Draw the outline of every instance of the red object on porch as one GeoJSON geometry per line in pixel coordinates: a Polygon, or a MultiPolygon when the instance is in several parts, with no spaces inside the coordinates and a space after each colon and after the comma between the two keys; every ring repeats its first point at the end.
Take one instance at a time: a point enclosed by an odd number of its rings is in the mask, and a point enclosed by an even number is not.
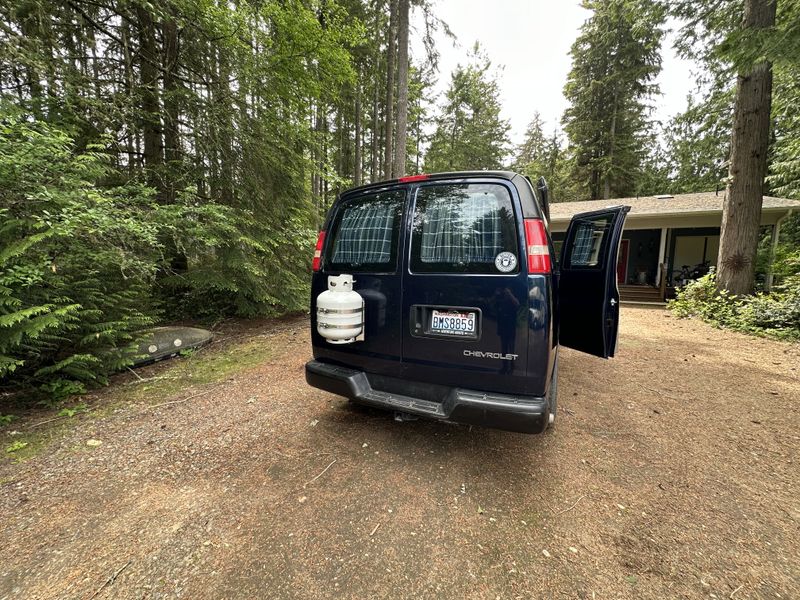
{"type": "Polygon", "coordinates": [[[629,252],[629,240],[623,239],[621,242],[619,252],[617,267],[617,282],[625,285],[627,272],[629,252]]]}

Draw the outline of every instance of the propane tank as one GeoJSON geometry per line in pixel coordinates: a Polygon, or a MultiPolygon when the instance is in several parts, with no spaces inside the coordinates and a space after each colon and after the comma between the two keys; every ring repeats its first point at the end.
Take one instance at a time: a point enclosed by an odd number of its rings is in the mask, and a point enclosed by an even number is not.
{"type": "Polygon", "coordinates": [[[317,298],[317,330],[319,334],[332,344],[347,344],[363,339],[364,319],[364,300],[359,294],[353,290],[353,276],[348,274],[328,277],[328,290],[321,293],[317,298]]]}

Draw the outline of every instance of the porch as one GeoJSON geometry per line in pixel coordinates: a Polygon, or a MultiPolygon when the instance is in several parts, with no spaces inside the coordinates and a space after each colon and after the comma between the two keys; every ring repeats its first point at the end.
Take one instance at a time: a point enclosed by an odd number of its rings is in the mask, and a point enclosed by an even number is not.
{"type": "MultiPolygon", "coordinates": [[[[625,228],[620,245],[617,266],[617,278],[621,302],[660,303],[674,296],[675,288],[680,282],[682,272],[690,272],[696,268],[703,269],[716,265],[720,233],[720,228],[669,228],[631,229],[625,228]]],[[[559,253],[565,233],[556,231],[552,237],[559,253]]]]}
{"type": "Polygon", "coordinates": [[[626,230],[623,234],[618,257],[617,274],[621,302],[662,302],[674,296],[676,287],[682,284],[688,275],[691,279],[699,273],[705,274],[710,267],[716,267],[719,247],[720,228],[705,227],[701,228],[673,228],[626,230]]]}
{"type": "MultiPolygon", "coordinates": [[[[617,280],[619,287],[621,301],[626,302],[655,303],[663,302],[667,292],[666,288],[671,284],[666,253],[668,249],[669,228],[659,229],[625,230],[620,244],[617,266],[617,280]]],[[[552,235],[558,256],[564,240],[565,232],[553,232],[552,235]]]]}
{"type": "MultiPolygon", "coordinates": [[[[676,285],[716,265],[719,247],[723,194],[711,193],[673,195],[552,204],[551,209],[551,232],[558,256],[570,219],[576,214],[600,209],[612,205],[626,204],[632,207],[625,225],[618,255],[617,278],[622,302],[661,303],[674,295],[676,285]]],[[[782,221],[794,210],[800,209],[800,202],[781,198],[763,197],[761,226],[771,232],[773,253],[782,221]]],[[[771,286],[772,278],[768,271],[764,285],[768,290],[771,286]]]]}

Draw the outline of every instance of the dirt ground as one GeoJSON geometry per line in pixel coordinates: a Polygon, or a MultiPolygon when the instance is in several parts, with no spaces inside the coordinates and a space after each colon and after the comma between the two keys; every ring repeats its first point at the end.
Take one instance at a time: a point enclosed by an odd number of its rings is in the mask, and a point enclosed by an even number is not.
{"type": "MultiPolygon", "coordinates": [[[[5,457],[0,465],[0,598],[800,598],[800,466],[800,347],[716,330],[696,321],[680,321],[659,310],[624,308],[618,357],[608,362],[562,349],[558,427],[541,437],[421,421],[397,423],[387,413],[355,407],[340,398],[306,387],[302,368],[310,353],[305,318],[223,331],[223,340],[195,356],[144,369],[139,376],[154,382],[183,362],[200,360],[245,342],[269,349],[269,356],[214,381],[121,401],[114,390],[143,385],[130,374],[119,378],[114,387],[90,399],[90,410],[64,421],[36,453],[21,461],[5,457]]],[[[49,417],[42,412],[26,416],[9,428],[23,432],[49,417]]],[[[3,434],[4,447],[15,439],[7,429],[3,434]]]]}

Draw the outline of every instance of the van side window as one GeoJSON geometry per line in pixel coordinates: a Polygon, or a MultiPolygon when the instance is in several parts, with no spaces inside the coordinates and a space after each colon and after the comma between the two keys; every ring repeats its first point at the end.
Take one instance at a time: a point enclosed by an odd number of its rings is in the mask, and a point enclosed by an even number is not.
{"type": "Polygon", "coordinates": [[[506,186],[495,184],[473,183],[421,186],[417,191],[412,235],[411,268],[413,272],[430,273],[466,273],[495,274],[519,272],[520,257],[517,232],[511,196],[506,186]],[[496,259],[503,252],[512,253],[514,263],[505,262],[503,271],[498,270],[496,259]]]}
{"type": "Polygon", "coordinates": [[[604,241],[610,231],[610,217],[604,216],[591,220],[586,220],[576,223],[576,230],[570,248],[570,252],[566,262],[571,267],[594,267],[598,266],[604,241]]]}
{"type": "Polygon", "coordinates": [[[331,227],[332,242],[329,246],[326,265],[333,270],[349,270],[367,272],[395,271],[396,266],[398,241],[405,197],[405,191],[396,190],[358,197],[341,203],[331,227]]]}

